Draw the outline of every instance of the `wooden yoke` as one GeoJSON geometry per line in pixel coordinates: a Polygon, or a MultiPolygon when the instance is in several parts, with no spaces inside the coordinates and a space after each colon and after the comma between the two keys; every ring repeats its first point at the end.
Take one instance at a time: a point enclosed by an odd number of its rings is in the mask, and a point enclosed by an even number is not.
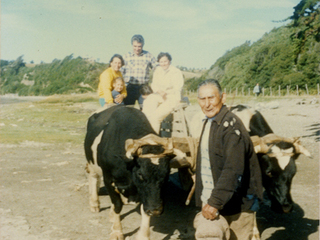
{"type": "MultiPolygon", "coordinates": [[[[196,163],[197,150],[198,148],[199,138],[185,137],[172,137],[173,143],[173,147],[180,150],[184,153],[186,154],[186,159],[191,170],[193,172],[195,171],[196,163]]],[[[185,166],[187,165],[181,165],[182,161],[176,163],[174,158],[169,165],[173,168],[187,167],[185,166]]]]}
{"type": "Polygon", "coordinates": [[[282,137],[272,133],[261,137],[255,136],[251,136],[251,139],[253,143],[254,147],[256,153],[262,153],[270,155],[272,153],[268,153],[270,148],[272,147],[272,145],[280,141],[288,142],[293,144],[295,148],[297,153],[301,153],[309,157],[311,157],[310,153],[306,148],[301,145],[299,138],[292,138],[282,137]]]}
{"type": "MultiPolygon", "coordinates": [[[[138,155],[138,156],[142,156],[142,150],[141,147],[145,145],[162,145],[165,150],[161,155],[156,155],[159,157],[163,156],[167,154],[173,154],[173,146],[172,139],[162,138],[154,134],[149,134],[140,139],[127,139],[125,143],[126,155],[127,159],[133,159],[133,156],[138,155]]],[[[155,157],[153,156],[143,156],[144,157],[155,157]]]]}
{"type": "Polygon", "coordinates": [[[191,137],[181,137],[163,138],[153,134],[149,134],[144,137],[140,139],[130,139],[126,140],[125,146],[126,152],[126,157],[132,160],[134,155],[137,155],[141,157],[153,157],[155,156],[142,155],[141,147],[145,145],[162,145],[165,150],[161,155],[157,155],[158,158],[167,154],[174,154],[178,156],[171,160],[170,165],[171,168],[176,168],[189,167],[193,171],[195,170],[196,162],[197,147],[199,140],[191,137]]]}

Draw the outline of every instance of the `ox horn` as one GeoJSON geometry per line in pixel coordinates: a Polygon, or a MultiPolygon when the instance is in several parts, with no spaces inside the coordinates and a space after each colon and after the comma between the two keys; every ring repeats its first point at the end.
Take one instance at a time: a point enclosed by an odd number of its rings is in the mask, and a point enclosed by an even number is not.
{"type": "Polygon", "coordinates": [[[267,153],[269,151],[270,147],[268,147],[263,138],[261,138],[258,136],[251,136],[251,139],[253,143],[255,152],[258,153],[267,153]]]}
{"type": "Polygon", "coordinates": [[[282,141],[294,143],[297,139],[295,138],[288,138],[279,136],[274,134],[275,133],[272,133],[268,134],[262,137],[263,141],[267,144],[268,143],[273,143],[278,141],[282,141]]]}
{"type": "Polygon", "coordinates": [[[293,144],[295,148],[297,153],[300,153],[305,155],[306,156],[311,158],[312,157],[310,153],[305,147],[300,144],[300,141],[296,141],[298,142],[294,142],[293,144]]]}

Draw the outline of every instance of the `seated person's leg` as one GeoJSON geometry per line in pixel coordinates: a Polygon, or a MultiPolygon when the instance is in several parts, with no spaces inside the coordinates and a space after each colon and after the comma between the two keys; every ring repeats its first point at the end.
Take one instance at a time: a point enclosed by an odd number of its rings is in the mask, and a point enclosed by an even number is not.
{"type": "Polygon", "coordinates": [[[165,101],[159,105],[155,112],[150,116],[150,120],[151,124],[157,133],[159,133],[161,123],[165,117],[166,117],[173,111],[177,104],[177,103],[170,101],[167,100],[165,101]]]}

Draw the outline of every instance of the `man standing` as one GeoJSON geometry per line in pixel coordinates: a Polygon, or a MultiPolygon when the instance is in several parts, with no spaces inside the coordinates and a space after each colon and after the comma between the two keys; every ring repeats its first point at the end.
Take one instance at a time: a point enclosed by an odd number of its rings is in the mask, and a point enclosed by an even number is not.
{"type": "Polygon", "coordinates": [[[258,208],[259,202],[262,198],[262,182],[259,164],[252,142],[248,133],[239,118],[228,110],[224,104],[226,100],[226,94],[222,92],[221,87],[218,81],[209,79],[199,84],[198,91],[198,102],[202,110],[206,117],[200,140],[197,159],[196,174],[196,187],[195,194],[197,206],[202,207],[202,211],[195,216],[194,223],[196,230],[195,235],[196,239],[214,239],[251,240],[253,233],[253,228],[256,220],[254,211],[258,208]]]}
{"type": "Polygon", "coordinates": [[[134,35],[131,40],[132,48],[133,46],[133,51],[126,54],[124,57],[125,64],[122,69],[122,73],[126,84],[127,96],[124,100],[125,105],[134,105],[137,99],[140,105],[141,105],[144,99],[141,97],[140,90],[141,85],[148,83],[149,79],[149,71],[156,66],[156,59],[147,51],[143,50],[144,42],[144,38],[140,35],[134,35]]]}
{"type": "Polygon", "coordinates": [[[257,98],[259,96],[261,92],[261,87],[260,89],[259,83],[257,83],[253,90],[253,92],[257,98]]]}

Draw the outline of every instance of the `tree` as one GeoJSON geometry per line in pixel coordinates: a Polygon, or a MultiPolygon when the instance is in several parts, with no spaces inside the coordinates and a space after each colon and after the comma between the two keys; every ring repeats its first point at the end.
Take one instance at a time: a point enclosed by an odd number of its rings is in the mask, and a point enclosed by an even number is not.
{"type": "Polygon", "coordinates": [[[289,17],[285,20],[289,20],[290,19],[294,21],[294,25],[297,26],[299,25],[299,21],[303,18],[307,17],[311,17],[313,13],[317,12],[319,9],[319,1],[317,0],[302,0],[299,4],[294,7],[294,11],[295,10],[292,16],[289,17]]]}
{"type": "Polygon", "coordinates": [[[318,0],[301,0],[299,4],[294,7],[294,11],[293,15],[284,20],[293,20],[291,26],[295,28],[295,32],[291,36],[294,46],[295,59],[295,63],[297,63],[298,58],[300,54],[304,51],[305,44],[308,38],[312,37],[318,42],[320,42],[320,10],[319,8],[320,4],[318,0]]]}
{"type": "Polygon", "coordinates": [[[12,63],[10,67],[16,72],[16,74],[18,73],[20,68],[23,67],[25,67],[25,63],[23,61],[23,56],[24,55],[20,56],[12,63]]]}

